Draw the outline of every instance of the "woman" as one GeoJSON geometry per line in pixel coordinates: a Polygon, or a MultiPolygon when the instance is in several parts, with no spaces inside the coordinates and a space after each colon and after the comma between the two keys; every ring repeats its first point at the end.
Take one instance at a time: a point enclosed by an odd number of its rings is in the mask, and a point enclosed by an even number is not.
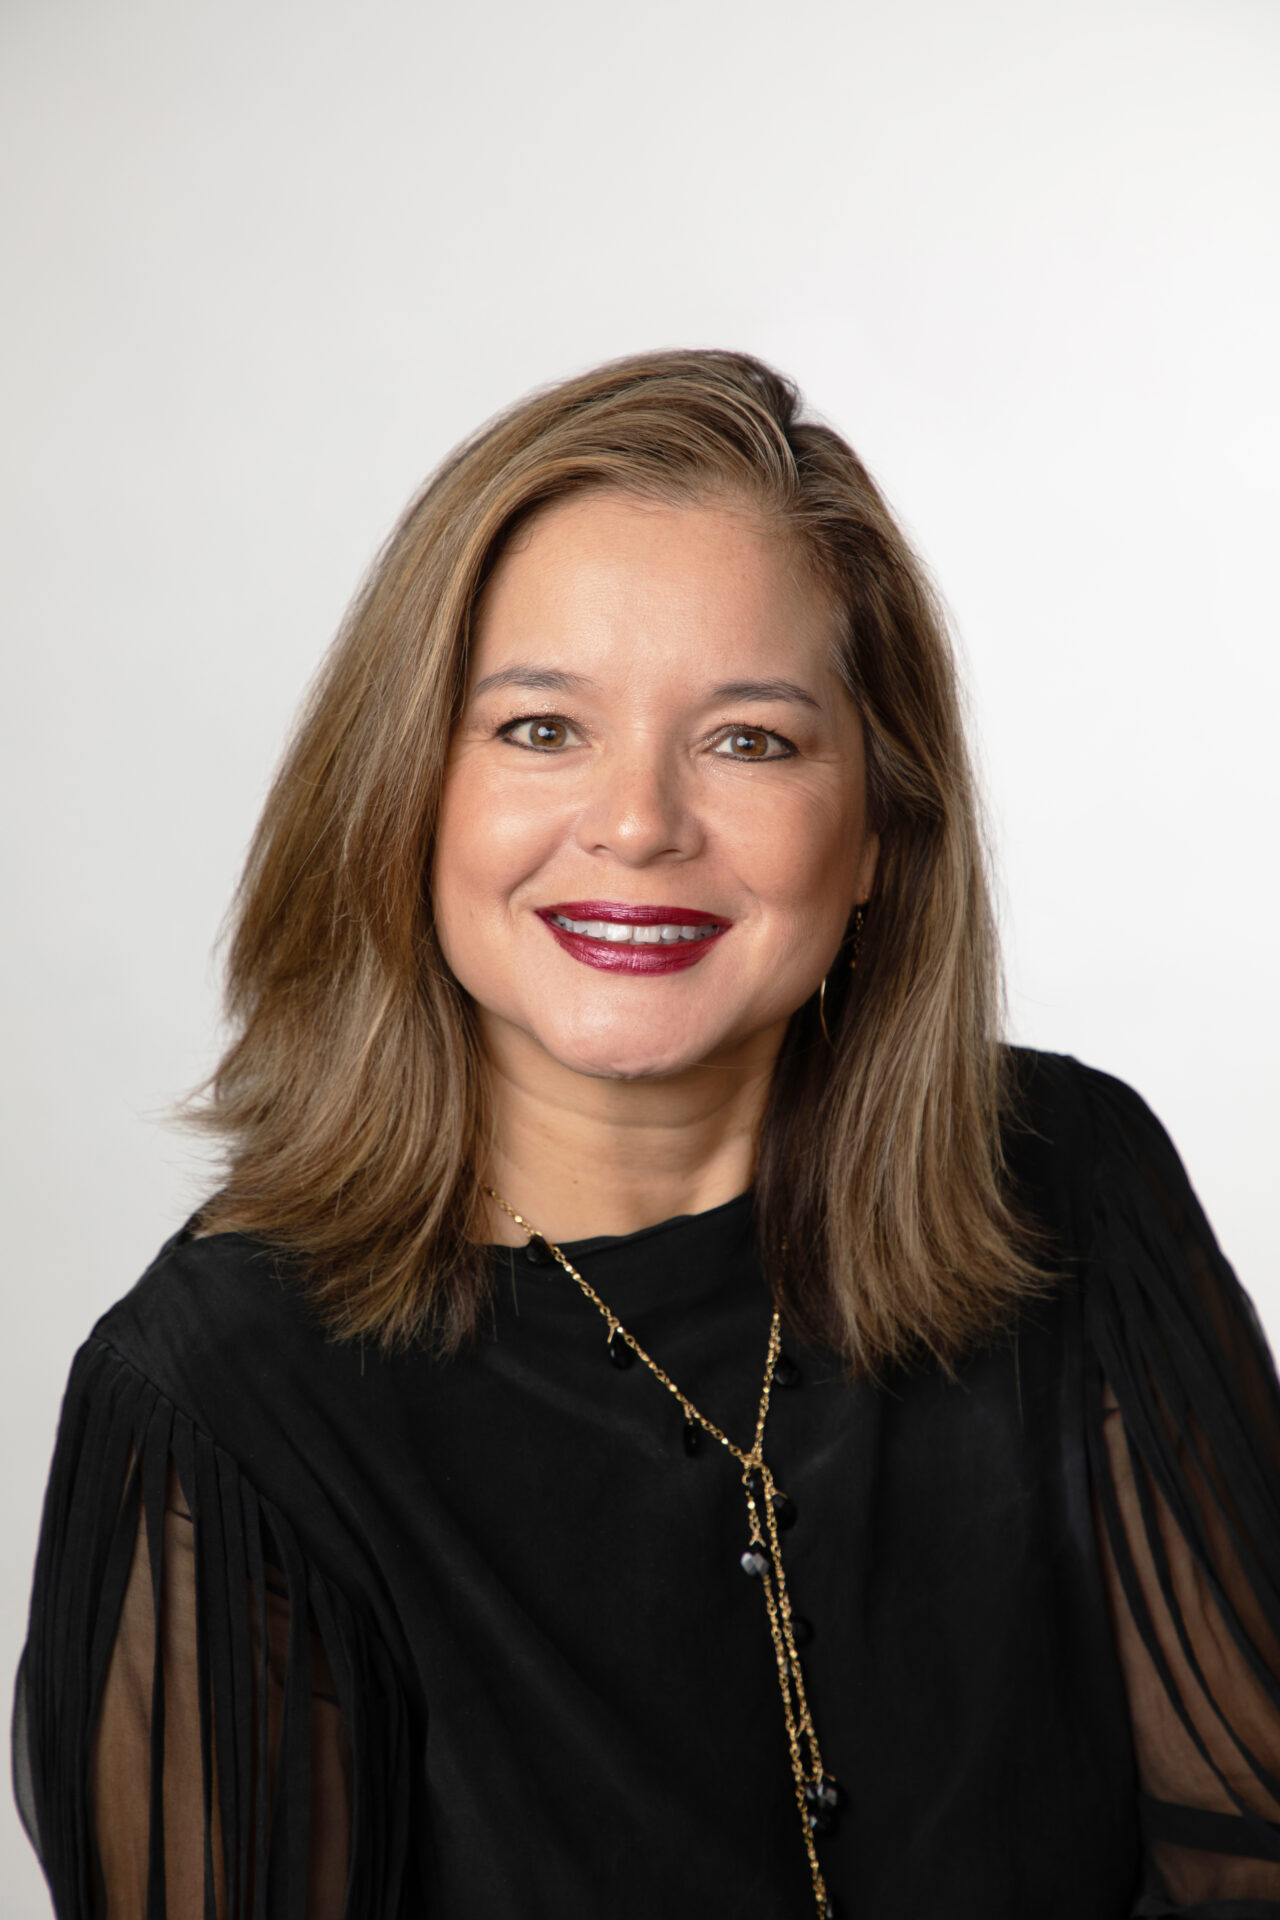
{"type": "Polygon", "coordinates": [[[1073,1061],[999,1046],[993,934],[950,655],[921,573],[856,456],[770,370],[741,355],[690,351],[612,364],[515,407],[450,458],[401,521],[351,613],[274,786],[245,871],[228,976],[235,1035],[201,1112],[227,1145],[226,1182],[94,1331],[74,1363],[48,1495],[16,1721],[19,1797],[62,1915],[534,1916],[971,1916],[1280,1915],[1280,1395],[1265,1343],[1158,1123],[1128,1088],[1073,1061]]]}

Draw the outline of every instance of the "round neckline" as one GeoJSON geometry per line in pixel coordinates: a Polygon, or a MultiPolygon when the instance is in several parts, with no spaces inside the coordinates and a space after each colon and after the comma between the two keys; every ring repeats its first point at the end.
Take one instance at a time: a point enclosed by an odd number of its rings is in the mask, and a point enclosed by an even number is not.
{"type": "MultiPolygon", "coordinates": [[[[599,1235],[557,1245],[571,1264],[600,1291],[610,1308],[623,1318],[677,1304],[683,1312],[695,1304],[703,1307],[723,1291],[737,1292],[745,1271],[757,1271],[752,1229],[753,1192],[750,1188],[728,1201],[698,1213],[677,1215],[623,1235],[599,1235]]],[[[582,1293],[558,1261],[531,1262],[523,1246],[491,1244],[484,1249],[496,1274],[509,1275],[525,1298],[538,1301],[540,1311],[575,1316],[582,1311],[582,1293]]]]}
{"type": "MultiPolygon", "coordinates": [[[[629,1248],[654,1237],[693,1227],[705,1227],[712,1232],[738,1226],[740,1219],[749,1217],[753,1190],[749,1188],[725,1202],[699,1212],[679,1214],[625,1234],[593,1236],[577,1240],[557,1242],[560,1251],[576,1265],[579,1257],[586,1258],[603,1250],[629,1248]]],[[[484,1243],[485,1251],[492,1255],[524,1253],[526,1243],[484,1243]]]]}

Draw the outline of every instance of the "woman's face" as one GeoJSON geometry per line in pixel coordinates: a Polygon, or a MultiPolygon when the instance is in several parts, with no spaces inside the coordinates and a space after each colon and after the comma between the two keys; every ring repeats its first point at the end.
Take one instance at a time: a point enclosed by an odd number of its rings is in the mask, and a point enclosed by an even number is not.
{"type": "Polygon", "coordinates": [[[484,1044],[494,1062],[622,1080],[674,1077],[704,1064],[768,1068],[791,1013],[817,990],[873,877],[878,841],[868,832],[861,720],[832,663],[833,611],[791,545],[743,507],[657,505],[612,491],[559,501],[536,517],[504,553],[477,610],[466,706],[451,750],[432,882],[438,932],[447,963],[477,1006],[484,1044]]]}

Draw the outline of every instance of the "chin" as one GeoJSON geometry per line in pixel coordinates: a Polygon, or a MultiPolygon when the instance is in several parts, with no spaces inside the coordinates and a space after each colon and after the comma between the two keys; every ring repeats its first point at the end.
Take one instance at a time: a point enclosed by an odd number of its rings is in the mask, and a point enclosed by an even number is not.
{"type": "Polygon", "coordinates": [[[601,1048],[588,1050],[547,1048],[570,1070],[588,1077],[620,1081],[636,1081],[671,1077],[697,1064],[702,1055],[689,1056],[674,1053],[668,1048],[647,1051],[630,1047],[620,1047],[613,1049],[601,1048]]]}
{"type": "Polygon", "coordinates": [[[536,1036],[543,1047],[567,1069],[590,1077],[624,1081],[656,1079],[675,1076],[698,1065],[723,1043],[723,1035],[708,1036],[704,1042],[673,1036],[670,1032],[641,1035],[631,1031],[624,1034],[542,1034],[536,1036]]]}

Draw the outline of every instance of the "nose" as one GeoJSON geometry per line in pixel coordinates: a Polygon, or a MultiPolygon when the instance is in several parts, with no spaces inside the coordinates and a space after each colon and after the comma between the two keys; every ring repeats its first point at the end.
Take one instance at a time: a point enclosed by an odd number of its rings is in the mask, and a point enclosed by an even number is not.
{"type": "Polygon", "coordinates": [[[588,853],[609,855],[624,865],[643,866],[659,860],[684,861],[694,856],[703,844],[703,829],[694,808],[692,795],[677,763],[654,744],[638,740],[625,747],[616,746],[600,755],[594,768],[590,793],[576,823],[579,842],[588,853]]]}

